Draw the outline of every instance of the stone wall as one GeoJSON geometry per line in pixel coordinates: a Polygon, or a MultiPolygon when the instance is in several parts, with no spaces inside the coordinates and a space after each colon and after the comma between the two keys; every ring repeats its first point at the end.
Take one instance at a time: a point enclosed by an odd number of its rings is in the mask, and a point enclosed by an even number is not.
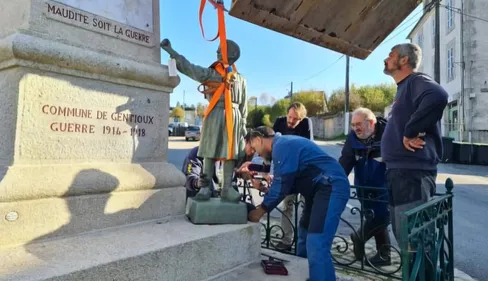
{"type": "Polygon", "coordinates": [[[311,117],[312,122],[313,126],[313,133],[315,138],[322,139],[331,139],[340,136],[344,134],[344,114],[340,113],[332,116],[318,117],[311,117]]]}
{"type": "Polygon", "coordinates": [[[0,115],[5,124],[0,129],[0,215],[4,219],[0,220],[0,248],[28,243],[46,238],[68,235],[164,217],[184,214],[184,193],[184,176],[177,168],[167,162],[169,111],[160,109],[169,107],[169,95],[179,83],[179,77],[169,76],[168,67],[160,64],[159,33],[159,1],[115,1],[109,10],[103,10],[106,1],[96,1],[100,6],[88,1],[75,1],[79,8],[68,6],[72,1],[65,0],[59,1],[22,0],[18,1],[0,1],[0,93],[0,115]]]}

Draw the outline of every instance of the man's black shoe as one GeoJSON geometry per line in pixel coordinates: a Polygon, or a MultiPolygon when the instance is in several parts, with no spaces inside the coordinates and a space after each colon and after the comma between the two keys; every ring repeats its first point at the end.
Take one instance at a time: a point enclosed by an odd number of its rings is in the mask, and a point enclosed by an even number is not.
{"type": "Polygon", "coordinates": [[[277,250],[286,251],[291,250],[291,245],[287,244],[284,243],[280,241],[281,242],[278,242],[275,246],[275,247],[277,250]]]}
{"type": "Polygon", "coordinates": [[[381,255],[380,253],[376,253],[376,255],[368,260],[367,260],[369,264],[376,267],[381,266],[386,266],[391,265],[391,257],[388,255],[381,255]]]}

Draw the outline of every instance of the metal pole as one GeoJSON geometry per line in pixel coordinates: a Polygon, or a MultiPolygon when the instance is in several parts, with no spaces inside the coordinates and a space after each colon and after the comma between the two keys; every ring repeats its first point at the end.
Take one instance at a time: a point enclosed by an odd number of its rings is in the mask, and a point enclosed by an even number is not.
{"type": "Polygon", "coordinates": [[[461,63],[461,90],[460,107],[461,113],[460,111],[459,121],[460,141],[463,141],[464,138],[465,122],[465,69],[464,45],[464,19],[463,15],[464,11],[464,0],[461,0],[460,25],[460,39],[461,43],[460,47],[461,63]]]}
{"type": "Polygon", "coordinates": [[[185,89],[183,92],[183,104],[182,106],[184,113],[183,121],[186,121],[186,111],[185,96],[185,89]]]}
{"type": "Polygon", "coordinates": [[[350,96],[349,89],[349,82],[350,62],[350,57],[346,55],[346,70],[345,89],[345,96],[344,115],[344,119],[345,125],[344,130],[344,134],[347,135],[349,131],[349,114],[348,116],[349,108],[349,94],[350,96]]]}
{"type": "Polygon", "coordinates": [[[291,82],[290,89],[290,100],[292,100],[293,96],[293,82],[291,82]]]}
{"type": "Polygon", "coordinates": [[[440,1],[442,0],[436,0],[435,9],[435,61],[434,78],[436,82],[440,84],[440,1]]]}
{"type": "Polygon", "coordinates": [[[350,63],[350,57],[348,56],[346,56],[346,72],[345,91],[345,107],[344,109],[346,114],[349,110],[349,94],[350,96],[349,89],[349,81],[350,63]]]}

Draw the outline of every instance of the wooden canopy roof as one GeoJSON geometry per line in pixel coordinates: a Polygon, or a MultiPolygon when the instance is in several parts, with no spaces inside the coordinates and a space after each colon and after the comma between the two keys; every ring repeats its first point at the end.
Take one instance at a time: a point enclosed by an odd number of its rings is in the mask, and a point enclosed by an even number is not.
{"type": "Polygon", "coordinates": [[[233,0],[229,15],[268,29],[284,34],[360,59],[366,59],[377,46],[423,1],[421,0],[233,0]]]}

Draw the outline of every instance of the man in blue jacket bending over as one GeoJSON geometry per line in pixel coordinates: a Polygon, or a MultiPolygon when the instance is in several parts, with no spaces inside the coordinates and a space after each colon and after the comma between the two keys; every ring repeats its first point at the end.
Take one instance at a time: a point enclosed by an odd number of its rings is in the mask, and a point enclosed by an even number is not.
{"type": "Polygon", "coordinates": [[[258,222],[265,213],[270,212],[289,194],[300,193],[305,199],[305,207],[300,222],[298,233],[297,254],[302,257],[308,257],[310,281],[327,281],[336,280],[335,272],[330,252],[333,238],[340,222],[340,217],[346,206],[350,193],[350,185],[343,169],[337,161],[328,155],[317,145],[312,141],[302,137],[290,135],[280,136],[275,136],[272,129],[266,127],[259,127],[251,132],[251,147],[262,157],[273,162],[274,168],[274,178],[268,192],[264,197],[263,203],[254,210],[249,213],[249,221],[258,222]]]}

